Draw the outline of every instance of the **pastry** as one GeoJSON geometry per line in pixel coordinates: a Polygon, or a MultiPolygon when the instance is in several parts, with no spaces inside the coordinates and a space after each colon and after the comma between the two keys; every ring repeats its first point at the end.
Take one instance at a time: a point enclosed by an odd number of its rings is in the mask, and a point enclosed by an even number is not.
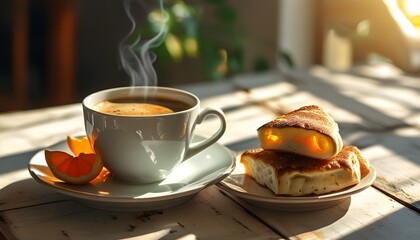
{"type": "Polygon", "coordinates": [[[241,162],[245,167],[245,172],[260,184],[269,188],[276,194],[298,196],[313,194],[318,195],[340,190],[359,183],[361,179],[361,175],[369,173],[369,163],[361,154],[357,147],[353,146],[346,146],[335,156],[329,159],[322,160],[286,152],[281,152],[273,150],[265,150],[260,148],[247,150],[241,156],[241,162]]]}
{"type": "Polygon", "coordinates": [[[312,105],[300,108],[284,115],[280,116],[258,128],[258,135],[261,147],[268,150],[285,151],[319,159],[328,159],[334,156],[340,152],[343,146],[343,142],[339,133],[339,129],[337,124],[332,117],[327,114],[324,110],[317,106],[312,105]]]}

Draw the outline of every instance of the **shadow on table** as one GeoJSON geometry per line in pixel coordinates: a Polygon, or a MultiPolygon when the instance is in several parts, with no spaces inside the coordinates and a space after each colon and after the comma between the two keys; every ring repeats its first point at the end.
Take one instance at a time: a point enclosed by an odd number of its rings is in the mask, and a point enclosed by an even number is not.
{"type": "MultiPolygon", "coordinates": [[[[324,239],[353,239],[357,240],[362,239],[417,239],[420,233],[417,221],[413,221],[419,214],[404,208],[395,211],[390,214],[379,215],[374,219],[361,219],[364,218],[371,218],[371,216],[362,216],[365,214],[352,214],[345,216],[349,208],[351,200],[349,199],[334,207],[329,208],[317,211],[287,214],[285,218],[279,214],[279,218],[284,218],[278,223],[274,223],[276,228],[280,230],[283,235],[288,238],[295,237],[301,239],[314,237],[324,239]],[[358,228],[358,221],[367,223],[358,228]],[[321,230],[327,226],[330,230],[326,231],[321,230]],[[348,228],[341,228],[347,224],[348,228]],[[329,211],[326,215],[324,211],[329,211]],[[328,233],[331,235],[322,235],[328,233]],[[352,215],[356,217],[351,218],[352,215]],[[333,228],[335,224],[337,227],[333,228]],[[359,220],[357,216],[361,218],[359,220]],[[418,236],[415,238],[412,236],[418,236]]],[[[352,211],[358,211],[356,208],[352,211]]]]}
{"type": "MultiPolygon", "coordinates": [[[[386,215],[382,215],[381,217],[374,219],[370,219],[370,223],[365,226],[361,226],[360,229],[355,229],[349,233],[340,233],[340,236],[336,236],[333,238],[347,239],[345,240],[354,239],[356,240],[365,239],[417,239],[420,235],[420,231],[418,221],[413,221],[413,219],[418,219],[419,213],[403,208],[386,215]]],[[[420,204],[418,201],[417,204],[420,204]]]]}
{"type": "Polygon", "coordinates": [[[287,234],[287,237],[295,236],[303,233],[301,226],[294,225],[298,222],[300,222],[306,227],[305,231],[315,231],[316,229],[320,229],[333,224],[338,221],[339,221],[345,216],[349,209],[351,202],[351,196],[340,203],[336,205],[331,207],[318,210],[301,212],[290,212],[290,214],[285,214],[285,219],[290,219],[290,221],[281,221],[283,222],[290,223],[289,227],[285,225],[281,232],[287,234]],[[326,211],[329,214],[325,214],[326,211]]]}
{"type": "Polygon", "coordinates": [[[58,236],[73,238],[102,239],[118,239],[142,236],[148,239],[172,239],[190,234],[180,225],[175,222],[159,222],[159,215],[164,214],[162,210],[151,211],[125,212],[119,212],[105,211],[87,207],[74,200],[70,197],[60,194],[38,184],[32,179],[25,179],[13,183],[5,187],[0,190],[0,207],[1,217],[7,225],[2,227],[3,232],[18,239],[39,239],[57,239],[58,236]],[[146,232],[142,227],[143,225],[148,225],[146,232]],[[159,224],[155,224],[156,220],[159,224]]]}
{"type": "Polygon", "coordinates": [[[38,184],[32,179],[25,179],[13,183],[4,187],[0,191],[0,211],[5,211],[13,209],[17,209],[27,207],[32,205],[36,205],[46,203],[66,200],[68,198],[54,191],[52,191],[38,184]]]}
{"type": "MultiPolygon", "coordinates": [[[[355,222],[359,219],[346,217],[348,211],[350,211],[351,198],[349,198],[337,205],[332,207],[314,211],[297,212],[277,211],[269,209],[259,208],[242,201],[239,203],[244,205],[248,209],[258,211],[258,217],[272,228],[278,230],[280,235],[286,238],[307,239],[383,239],[417,239],[420,233],[418,222],[412,220],[418,218],[418,213],[406,208],[396,208],[389,211],[377,209],[384,214],[375,214],[371,215],[364,213],[351,213],[351,215],[360,217],[360,222],[365,222],[365,226],[360,226],[355,222]],[[372,219],[362,219],[368,217],[372,219]],[[328,230],[323,229],[328,228],[328,230]]],[[[364,211],[360,209],[352,209],[352,211],[364,211]]]]}
{"type": "Polygon", "coordinates": [[[279,211],[271,209],[259,207],[235,198],[235,200],[245,208],[252,212],[256,212],[259,219],[263,221],[281,235],[288,238],[289,237],[295,236],[320,229],[333,224],[343,218],[348,211],[351,203],[351,196],[338,204],[330,207],[317,210],[307,211],[300,211],[293,209],[290,211],[279,211]],[[324,214],[327,210],[328,214],[324,214]]]}
{"type": "Polygon", "coordinates": [[[27,169],[29,161],[39,150],[35,150],[33,151],[25,152],[0,158],[0,162],[2,163],[2,167],[0,169],[0,175],[3,174],[12,172],[17,171],[23,169],[27,169]]]}

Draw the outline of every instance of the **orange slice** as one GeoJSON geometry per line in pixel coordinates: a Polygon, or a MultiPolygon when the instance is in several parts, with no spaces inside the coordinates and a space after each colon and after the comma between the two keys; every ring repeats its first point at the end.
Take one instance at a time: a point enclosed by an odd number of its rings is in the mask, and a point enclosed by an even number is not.
{"type": "Polygon", "coordinates": [[[79,185],[88,183],[94,179],[99,175],[103,168],[102,162],[99,158],[95,153],[80,153],[76,158],[67,153],[59,151],[51,151],[45,150],[45,158],[48,166],[51,171],[55,177],[67,183],[79,185]]]}
{"type": "Polygon", "coordinates": [[[89,154],[90,153],[95,153],[91,146],[89,141],[87,137],[86,136],[78,138],[77,137],[67,136],[67,143],[70,149],[73,153],[76,157],[77,156],[81,153],[89,154]]]}

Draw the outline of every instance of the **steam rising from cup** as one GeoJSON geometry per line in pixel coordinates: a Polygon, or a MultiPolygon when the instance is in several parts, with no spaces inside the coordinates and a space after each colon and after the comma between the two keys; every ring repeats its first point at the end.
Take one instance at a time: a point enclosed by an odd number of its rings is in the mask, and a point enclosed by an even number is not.
{"type": "Polygon", "coordinates": [[[124,0],[124,9],[132,25],[131,29],[128,35],[123,39],[119,45],[119,51],[121,64],[126,73],[129,75],[132,86],[157,86],[157,76],[152,64],[156,59],[156,55],[148,50],[159,46],[163,41],[168,29],[167,23],[169,18],[163,7],[163,0],[159,0],[159,5],[161,20],[158,24],[160,30],[154,37],[146,41],[141,41],[141,36],[137,36],[133,43],[129,42],[130,38],[135,34],[137,26],[132,7],[132,4],[138,4],[144,8],[145,0],[124,0]]]}

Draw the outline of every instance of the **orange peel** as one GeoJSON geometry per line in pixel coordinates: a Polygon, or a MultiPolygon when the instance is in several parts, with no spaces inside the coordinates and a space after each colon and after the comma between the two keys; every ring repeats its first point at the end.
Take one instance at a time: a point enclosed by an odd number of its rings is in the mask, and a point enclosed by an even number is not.
{"type": "Polygon", "coordinates": [[[93,180],[99,175],[103,168],[102,162],[96,154],[92,153],[84,154],[86,153],[80,153],[76,158],[67,153],[59,151],[53,151],[45,150],[45,158],[48,166],[54,176],[59,179],[67,183],[79,185],[86,184],[93,180]]]}
{"type": "Polygon", "coordinates": [[[67,142],[68,146],[74,155],[77,156],[81,153],[87,153],[85,154],[91,153],[95,153],[90,144],[89,140],[86,136],[80,137],[67,136],[67,142]]]}
{"type": "Polygon", "coordinates": [[[62,151],[52,151],[46,150],[44,151],[46,162],[53,175],[57,178],[67,183],[78,185],[87,184],[97,177],[102,171],[104,167],[98,155],[93,150],[87,137],[77,137],[67,136],[67,143],[69,148],[74,155],[74,156],[62,151]]]}

